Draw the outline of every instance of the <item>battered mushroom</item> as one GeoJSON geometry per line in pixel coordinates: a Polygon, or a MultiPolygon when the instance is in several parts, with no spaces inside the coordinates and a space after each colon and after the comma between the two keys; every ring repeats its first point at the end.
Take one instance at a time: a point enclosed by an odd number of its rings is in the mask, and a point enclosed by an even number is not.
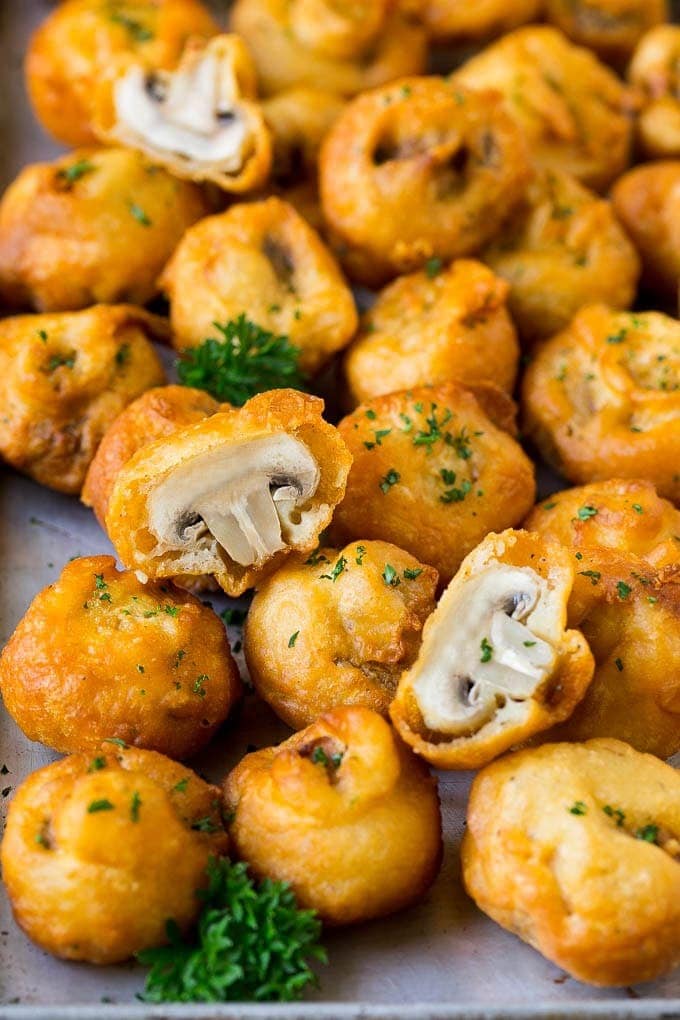
{"type": "Polygon", "coordinates": [[[104,529],[109,500],[117,476],[121,469],[140,448],[157,439],[170,435],[185,426],[199,422],[220,410],[220,405],[206,392],[188,387],[171,385],[151,389],[129,405],[115,420],[106,432],[89,467],[81,497],[84,504],[92,508],[100,524],[104,529]]]}
{"type": "Polygon", "coordinates": [[[198,181],[211,181],[227,192],[241,193],[259,187],[266,180],[271,162],[271,139],[257,101],[255,68],[243,41],[235,35],[222,35],[210,40],[190,39],[176,71],[149,71],[143,63],[125,63],[117,76],[105,80],[99,96],[95,128],[100,139],[136,149],[177,176],[198,181]]]}
{"type": "Polygon", "coordinates": [[[481,255],[482,259],[510,284],[509,308],[524,340],[530,342],[550,336],[566,326],[582,306],[599,301],[618,309],[629,308],[634,301],[640,265],[636,252],[612,211],[610,203],[596,196],[568,174],[558,170],[545,170],[538,173],[528,188],[525,198],[481,255]]]}
{"type": "Polygon", "coordinates": [[[187,228],[208,211],[206,200],[196,184],[179,181],[135,152],[114,148],[106,150],[80,150],[51,162],[26,167],[6,191],[0,203],[0,299],[11,307],[51,311],[76,310],[98,302],[128,301],[143,305],[157,293],[157,277],[187,228]]]}
{"type": "Polygon", "coordinates": [[[1,853],[3,880],[17,923],[38,946],[59,957],[102,965],[123,961],[141,950],[167,942],[167,919],[171,918],[184,933],[196,922],[201,903],[196,893],[207,884],[206,869],[209,858],[225,853],[229,844],[221,824],[218,791],[188,769],[157,753],[118,746],[108,741],[93,756],[75,755],[43,767],[23,782],[10,804],[1,853]]]}
{"type": "Polygon", "coordinates": [[[662,976],[680,963],[680,772],[615,740],[593,740],[584,745],[556,744],[507,756],[484,769],[473,783],[462,850],[463,877],[467,890],[482,910],[577,979],[601,986],[627,986],[662,976]]]}
{"type": "Polygon", "coordinates": [[[567,606],[575,575],[570,554],[556,543],[530,532],[507,531],[490,535],[467,557],[424,628],[422,646],[415,662],[402,676],[390,713],[401,737],[429,762],[441,768],[464,769],[480,767],[522,740],[568,717],[585,693],[593,675],[594,661],[582,633],[567,629],[567,606]]]}
{"type": "Polygon", "coordinates": [[[603,191],[627,166],[631,141],[633,96],[621,81],[588,50],[573,45],[557,30],[548,26],[530,26],[511,33],[469,60],[453,75],[452,88],[458,85],[482,89],[495,89],[503,94],[505,106],[523,130],[533,158],[539,166],[555,170],[565,170],[594,190],[603,191]]]}
{"type": "Polygon", "coordinates": [[[515,330],[506,308],[508,285],[479,263],[471,260],[459,260],[446,269],[436,259],[422,271],[399,278],[383,290],[363,319],[360,331],[345,359],[345,370],[351,396],[355,403],[409,387],[455,380],[468,384],[490,381],[511,393],[516,378],[519,350],[515,330]]]}
{"type": "Polygon", "coordinates": [[[503,392],[490,387],[478,387],[472,392],[454,382],[373,398],[339,423],[339,431],[354,458],[345,496],[334,517],[332,532],[336,545],[350,540],[379,539],[391,542],[437,569],[443,583],[449,582],[465,556],[490,532],[519,524],[533,503],[535,491],[533,466],[509,431],[514,423],[514,404],[503,392]]]}
{"type": "Polygon", "coordinates": [[[340,3],[335,0],[236,0],[231,12],[231,26],[245,41],[254,58],[261,86],[265,94],[270,95],[298,85],[323,88],[348,96],[403,75],[421,73],[427,60],[425,30],[397,5],[386,0],[358,0],[352,4],[340,3]]]}
{"type": "Polygon", "coordinates": [[[176,67],[189,36],[210,37],[218,32],[218,28],[205,6],[197,0],[65,0],[44,21],[32,37],[26,59],[26,77],[29,94],[36,114],[45,128],[60,141],[68,145],[88,145],[97,141],[93,124],[97,91],[102,81],[121,58],[141,62],[150,72],[176,67]]]}
{"type": "Polygon", "coordinates": [[[441,860],[441,822],[436,783],[426,768],[394,735],[387,722],[369,709],[355,706],[337,708],[280,745],[248,754],[226,779],[224,790],[226,809],[233,816],[229,834],[236,854],[248,861],[253,874],[290,882],[300,905],[317,910],[324,923],[336,925],[363,921],[395,912],[420,900],[436,877],[441,860]]]}
{"type": "Polygon", "coordinates": [[[644,286],[668,299],[674,307],[677,301],[680,278],[680,160],[659,162],[636,167],[621,177],[614,187],[612,197],[615,212],[634,242],[642,258],[644,286]]]}
{"type": "Polygon", "coordinates": [[[0,656],[0,688],[6,709],[26,735],[62,752],[92,752],[106,736],[179,758],[189,757],[205,746],[240,695],[240,679],[220,619],[192,595],[165,584],[141,584],[133,572],[117,572],[112,556],[73,559],[64,569],[59,579],[37,595],[0,656]]]}
{"type": "Polygon", "coordinates": [[[213,574],[226,593],[237,596],[279,566],[291,551],[310,553],[343,495],[351,458],[337,430],[322,419],[323,401],[292,390],[276,390],[254,397],[241,408],[221,412],[143,447],[120,470],[111,495],[105,525],[123,563],[154,577],[213,574]]]}
{"type": "Polygon", "coordinates": [[[525,433],[531,437],[547,460],[572,482],[581,483],[616,477],[643,479],[654,483],[660,495],[675,501],[680,500],[680,475],[677,468],[680,449],[680,323],[660,313],[616,313],[603,306],[591,306],[580,311],[568,328],[540,346],[524,377],[523,392],[525,433]]]}
{"type": "Polygon", "coordinates": [[[423,266],[431,258],[449,259],[471,253],[489,240],[521,197],[529,176],[528,154],[520,129],[502,107],[497,94],[472,92],[438,77],[406,78],[366,93],[351,101],[332,127],[323,144],[320,159],[320,186],[323,210],[344,263],[356,280],[377,286],[393,276],[423,266]]]}
{"type": "Polygon", "coordinates": [[[664,25],[653,28],[642,37],[635,51],[629,70],[629,79],[643,95],[643,103],[637,123],[638,142],[645,155],[650,158],[680,157],[680,25],[664,25]]]}
{"type": "Polygon", "coordinates": [[[356,329],[357,315],[353,298],[334,259],[316,233],[289,204],[274,196],[264,201],[234,205],[223,214],[207,218],[186,232],[160,281],[170,300],[174,342],[179,350],[198,345],[214,333],[214,323],[230,321],[246,310],[251,320],[278,335],[286,335],[300,351],[300,368],[307,373],[316,373],[331,356],[347,344],[356,329]]]}
{"type": "Polygon", "coordinates": [[[468,0],[425,0],[422,11],[422,16],[429,35],[435,42],[451,40],[461,42],[470,42],[485,41],[490,37],[503,34],[527,22],[536,20],[543,5],[543,0],[514,0],[510,5],[504,0],[477,0],[473,3],[468,0]]]}
{"type": "Polygon", "coordinates": [[[127,404],[149,388],[164,382],[164,371],[149,339],[166,337],[167,331],[164,321],[132,306],[99,306],[79,312],[19,316],[0,320],[0,457],[42,484],[69,494],[79,494],[89,465],[106,430],[127,404]]]}
{"type": "Polygon", "coordinates": [[[669,19],[668,0],[545,0],[545,15],[548,21],[563,32],[573,41],[594,51],[602,59],[619,66],[626,65],[637,44],[647,30],[669,19]]]}
{"type": "Polygon", "coordinates": [[[362,705],[385,715],[402,671],[413,663],[419,647],[423,623],[433,610],[438,573],[388,542],[368,541],[350,544],[341,550],[325,547],[314,552],[306,561],[290,561],[258,587],[244,629],[244,650],[251,678],[258,692],[284,721],[296,729],[311,724],[319,715],[339,705],[362,705]]]}

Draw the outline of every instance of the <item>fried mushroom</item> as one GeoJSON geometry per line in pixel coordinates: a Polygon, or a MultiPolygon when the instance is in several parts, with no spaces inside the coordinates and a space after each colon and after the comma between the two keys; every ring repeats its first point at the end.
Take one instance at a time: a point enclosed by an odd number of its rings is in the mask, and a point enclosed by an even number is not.
{"type": "Polygon", "coordinates": [[[572,176],[559,170],[545,170],[538,173],[530,185],[522,202],[480,256],[495,272],[510,284],[508,307],[524,341],[529,343],[552,335],[565,327],[583,305],[602,302],[615,309],[629,309],[635,297],[640,265],[636,251],[613,212],[610,204],[584,187],[572,176]]]}
{"type": "Polygon", "coordinates": [[[615,740],[594,740],[584,744],[555,744],[510,755],[486,767],[473,782],[462,849],[463,878],[467,890],[481,910],[577,979],[599,986],[627,986],[661,977],[680,964],[680,772],[615,740]]]}
{"type": "Polygon", "coordinates": [[[224,785],[225,808],[231,814],[230,838],[235,853],[248,861],[253,874],[289,882],[301,906],[316,909],[325,924],[348,924],[390,914],[420,901],[435,878],[441,861],[441,819],[435,779],[429,775],[427,768],[398,739],[382,717],[364,707],[350,706],[336,708],[280,745],[248,754],[227,778],[224,785]]]}
{"type": "Polygon", "coordinates": [[[617,477],[642,479],[654,483],[660,495],[677,502],[680,498],[678,459],[680,448],[680,323],[658,312],[620,313],[598,305],[584,308],[566,329],[540,346],[528,368],[523,383],[524,432],[533,440],[545,459],[567,478],[577,484],[617,477]]]}
{"type": "Polygon", "coordinates": [[[344,493],[351,457],[338,431],[322,419],[323,401],[292,390],[277,390],[257,395],[240,408],[223,411],[143,447],[121,468],[111,493],[106,521],[107,530],[124,565],[153,577],[212,575],[229,595],[239,595],[273,570],[292,552],[311,553],[344,493]]]}
{"type": "Polygon", "coordinates": [[[654,27],[642,37],[633,55],[628,74],[630,81],[642,94],[643,100],[636,127],[638,144],[647,158],[667,158],[680,157],[680,26],[668,24],[654,27]]]}
{"type": "Polygon", "coordinates": [[[214,323],[236,319],[243,311],[260,326],[278,335],[284,335],[300,350],[299,363],[304,373],[316,373],[335,352],[347,345],[357,327],[357,314],[352,295],[335,261],[317,234],[287,202],[274,196],[262,201],[234,205],[223,214],[206,218],[187,231],[163,274],[161,285],[170,298],[173,342],[180,351],[198,345],[214,332],[214,323]]]}
{"type": "Polygon", "coordinates": [[[348,104],[331,129],[322,146],[320,160],[320,189],[323,211],[342,262],[355,280],[377,286],[394,276],[424,266],[431,257],[447,260],[471,253],[488,241],[521,197],[529,176],[529,157],[520,129],[506,112],[495,93],[473,92],[439,77],[405,78],[361,95],[348,104]]]}
{"type": "Polygon", "coordinates": [[[100,84],[119,60],[125,58],[141,63],[151,72],[176,67],[189,37],[211,38],[219,29],[205,5],[197,0],[64,0],[42,23],[30,40],[25,67],[27,88],[35,113],[47,131],[64,144],[77,146],[94,144],[97,140],[94,128],[96,97],[100,84]]]}
{"type": "Polygon", "coordinates": [[[545,16],[547,21],[563,32],[574,42],[593,51],[602,59],[620,67],[627,63],[641,38],[650,29],[668,20],[669,14],[668,0],[545,0],[545,16]]]}
{"type": "Polygon", "coordinates": [[[352,540],[377,539],[390,542],[437,569],[444,585],[452,578],[463,559],[490,531],[518,525],[534,502],[535,487],[533,466],[509,431],[514,425],[514,406],[508,395],[491,387],[479,387],[473,392],[453,382],[372,398],[340,422],[338,428],[353,457],[345,498],[335,513],[331,533],[336,545],[352,540]]]}
{"type": "Polygon", "coordinates": [[[265,95],[272,95],[297,86],[308,86],[327,89],[339,95],[349,96],[400,76],[422,72],[426,62],[426,37],[423,28],[399,5],[383,0],[357,0],[353,4],[339,3],[335,0],[236,0],[231,12],[231,26],[245,41],[254,58],[260,84],[265,95]]]}
{"type": "Polygon", "coordinates": [[[79,312],[18,316],[0,320],[0,455],[12,466],[46,486],[70,494],[78,494],[102,438],[119,413],[144,391],[165,381],[163,368],[150,340],[168,336],[165,321],[131,306],[99,306],[79,312]]]}
{"type": "Polygon", "coordinates": [[[506,309],[508,285],[480,263],[472,260],[459,260],[445,268],[435,259],[423,270],[397,279],[378,294],[376,301],[364,315],[358,335],[346,355],[344,364],[349,390],[354,403],[410,387],[456,380],[468,385],[489,381],[512,393],[517,371],[519,348],[513,323],[506,309]]]}
{"type": "Polygon", "coordinates": [[[221,620],[196,598],[167,584],[141,584],[133,572],[117,571],[112,556],[76,558],[65,567],[58,580],[36,596],[0,656],[0,689],[6,709],[27,736],[61,752],[92,752],[104,738],[112,738],[178,758],[189,757],[207,744],[240,696],[240,681],[221,620]]]}
{"type": "Polygon", "coordinates": [[[628,164],[631,144],[633,95],[617,77],[588,50],[574,45],[559,31],[549,26],[528,26],[511,33],[467,61],[452,77],[452,87],[463,86],[474,89],[494,89],[503,94],[505,107],[521,127],[535,162],[543,168],[567,171],[587,186],[603,192],[628,164]]]}
{"type": "Polygon", "coordinates": [[[403,674],[389,712],[401,737],[429,762],[441,768],[467,769],[480,767],[518,743],[568,717],[585,693],[593,675],[594,661],[582,633],[567,629],[567,605],[575,577],[570,555],[556,543],[530,532],[509,531],[490,535],[466,558],[426,624],[418,659],[403,674]]]}
{"type": "Polygon", "coordinates": [[[0,205],[0,299],[12,308],[51,311],[77,310],[96,303],[128,302],[143,305],[157,293],[157,277],[187,228],[210,210],[198,186],[174,178],[133,151],[113,148],[100,150],[82,149],[51,162],[27,166],[5,192],[0,205]]]}
{"type": "Polygon", "coordinates": [[[188,769],[154,752],[123,747],[109,740],[93,755],[74,755],[41,768],[22,782],[10,804],[1,851],[3,880],[17,924],[41,948],[61,958],[102,965],[122,962],[143,949],[167,943],[167,922],[170,917],[185,934],[197,920],[201,902],[196,893],[207,885],[206,869],[210,858],[226,853],[229,844],[220,817],[219,792],[188,769]]]}
{"type": "Polygon", "coordinates": [[[485,41],[494,36],[501,35],[518,27],[523,24],[537,19],[543,5],[543,0],[513,0],[512,5],[503,0],[477,0],[473,3],[468,0],[425,0],[421,13],[429,36],[434,42],[444,42],[451,41],[468,43],[485,41]]]}
{"type": "Polygon", "coordinates": [[[150,71],[141,63],[125,63],[116,77],[106,80],[99,94],[95,128],[99,139],[136,149],[178,177],[198,181],[210,181],[229,193],[241,193],[260,187],[268,177],[271,161],[271,140],[257,98],[255,67],[243,41],[235,35],[221,35],[209,40],[189,39],[176,71],[150,71]]]}
{"type": "Polygon", "coordinates": [[[250,676],[259,694],[287,724],[297,729],[309,725],[322,714],[339,705],[362,705],[385,715],[403,669],[412,665],[419,647],[423,624],[434,608],[437,572],[388,542],[368,541],[350,544],[341,550],[323,546],[306,560],[291,560],[259,585],[244,628],[244,650],[250,676]]]}

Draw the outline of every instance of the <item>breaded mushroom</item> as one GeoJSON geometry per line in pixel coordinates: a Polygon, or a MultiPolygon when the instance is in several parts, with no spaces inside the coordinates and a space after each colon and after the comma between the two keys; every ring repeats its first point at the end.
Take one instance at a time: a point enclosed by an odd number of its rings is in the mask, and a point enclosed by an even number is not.
{"type": "Polygon", "coordinates": [[[39,947],[64,959],[103,965],[122,962],[141,950],[167,943],[167,921],[171,917],[181,931],[187,933],[198,917],[201,902],[196,893],[207,885],[206,868],[210,858],[226,853],[228,846],[220,815],[219,792],[188,769],[155,752],[127,748],[110,740],[90,755],[74,755],[48,765],[30,775],[17,790],[10,805],[1,851],[2,876],[16,922],[39,947]]]}
{"type": "Polygon", "coordinates": [[[415,661],[403,674],[389,712],[401,737],[420,755],[435,766],[448,769],[479,768],[518,743],[568,717],[585,694],[593,677],[594,659],[581,632],[567,629],[567,608],[575,576],[570,553],[551,540],[531,532],[507,531],[490,535],[469,554],[426,623],[421,648],[415,661]]]}
{"type": "Polygon", "coordinates": [[[398,77],[423,72],[427,57],[425,32],[420,24],[399,4],[384,0],[358,0],[351,4],[339,4],[333,0],[236,0],[231,11],[231,26],[245,41],[254,58],[261,87],[265,95],[272,95],[297,86],[308,86],[327,89],[339,95],[349,96],[398,77]]]}
{"type": "Polygon", "coordinates": [[[510,755],[486,767],[473,782],[462,849],[463,876],[466,888],[480,909],[577,979],[599,986],[627,986],[661,977],[680,963],[680,772],[615,740],[594,740],[584,744],[555,744],[510,755]]]}
{"type": "Polygon", "coordinates": [[[106,520],[106,529],[124,565],[155,578],[212,575],[229,595],[239,595],[282,564],[291,552],[311,553],[343,495],[352,458],[339,432],[322,419],[323,402],[318,398],[292,390],[274,390],[255,396],[240,408],[223,411],[144,446],[120,469],[111,494],[106,520]]]}
{"type": "Polygon", "coordinates": [[[344,499],[335,513],[331,534],[336,545],[352,540],[377,539],[391,542],[437,569],[444,585],[452,578],[463,559],[490,531],[518,525],[533,504],[535,491],[534,468],[511,433],[514,422],[514,404],[503,392],[491,387],[477,387],[473,392],[453,382],[372,398],[339,423],[339,431],[354,458],[344,499]]]}
{"type": "Polygon", "coordinates": [[[634,301],[640,268],[638,255],[612,210],[611,204],[587,189],[569,174],[557,169],[539,171],[530,185],[522,202],[479,257],[510,284],[508,307],[524,341],[529,343],[552,335],[566,326],[583,305],[601,302],[618,309],[628,309],[634,301]]]}
{"type": "Polygon", "coordinates": [[[629,81],[642,93],[643,99],[636,126],[638,144],[647,158],[680,158],[680,25],[668,24],[654,27],[642,37],[634,53],[628,72],[629,81]]]}
{"type": "Polygon", "coordinates": [[[549,463],[571,481],[579,484],[616,477],[652,481],[661,496],[680,502],[680,323],[658,312],[632,313],[615,312],[601,305],[585,307],[565,330],[541,345],[535,353],[523,380],[524,429],[549,463]]]}
{"type": "Polygon", "coordinates": [[[628,165],[632,135],[633,94],[609,68],[602,64],[591,51],[574,45],[559,31],[549,26],[534,25],[516,30],[471,58],[452,77],[452,87],[459,85],[474,89],[495,89],[503,95],[505,107],[522,128],[533,159],[541,167],[568,172],[595,191],[605,191],[611,183],[628,165]]]}
{"type": "Polygon", "coordinates": [[[668,0],[545,0],[545,16],[547,21],[563,32],[574,42],[595,52],[601,59],[620,67],[627,63],[640,40],[648,30],[668,20],[670,12],[668,0]]]}
{"type": "Polygon", "coordinates": [[[512,4],[503,0],[425,0],[422,6],[422,15],[429,37],[435,42],[445,42],[450,41],[467,43],[486,42],[489,38],[503,34],[537,18],[545,0],[513,0],[512,4]]]}
{"type": "Polygon", "coordinates": [[[488,381],[511,393],[517,373],[519,350],[515,329],[506,307],[508,285],[479,262],[465,259],[454,262],[447,268],[435,259],[423,270],[397,279],[379,293],[375,302],[363,317],[358,335],[346,354],[344,364],[350,395],[354,404],[382,395],[411,387],[456,380],[467,385],[488,381]]]}
{"type": "Polygon", "coordinates": [[[0,689],[6,709],[27,736],[61,752],[92,752],[104,738],[111,738],[182,759],[205,747],[238,699],[241,688],[237,667],[232,659],[224,627],[213,611],[194,597],[167,584],[141,583],[132,571],[117,572],[113,556],[75,558],[64,568],[58,580],[37,594],[0,656],[0,689]]]}
{"type": "Polygon", "coordinates": [[[115,148],[98,150],[84,149],[59,157],[55,162],[28,165],[6,190],[0,203],[0,300],[12,308],[45,311],[77,310],[96,303],[128,302],[143,305],[158,292],[157,278],[185,231],[210,210],[205,197],[195,184],[177,180],[133,151],[115,148]]]}
{"type": "Polygon", "coordinates": [[[396,275],[422,267],[432,258],[447,260],[475,252],[490,239],[521,198],[529,178],[529,154],[520,128],[505,110],[496,93],[472,91],[435,76],[405,78],[363,94],[350,102],[331,128],[322,146],[320,160],[320,188],[323,211],[343,265],[355,279],[370,286],[380,285],[396,275]]]}
{"type": "Polygon", "coordinates": [[[47,131],[64,144],[77,146],[93,144],[97,140],[93,128],[95,98],[99,85],[117,61],[124,58],[141,61],[149,71],[174,68],[178,63],[185,43],[191,37],[209,38],[219,31],[205,4],[196,0],[64,0],[40,25],[31,38],[25,63],[26,83],[35,113],[47,131]]]}
{"type": "Polygon", "coordinates": [[[225,213],[207,218],[187,231],[163,274],[161,285],[170,298],[173,343],[180,351],[197,345],[214,334],[214,324],[234,320],[245,311],[253,322],[278,335],[284,335],[300,350],[299,365],[305,373],[316,373],[333,354],[347,345],[357,327],[357,315],[353,298],[335,260],[317,234],[288,203],[274,196],[262,201],[232,205],[225,213]]]}
{"type": "Polygon", "coordinates": [[[150,341],[168,336],[165,321],[131,306],[98,306],[80,312],[17,316],[0,320],[0,457],[45,486],[70,494],[78,494],[102,437],[121,411],[143,392],[164,382],[164,369],[150,341]]]}
{"type": "Polygon", "coordinates": [[[317,910],[324,923],[334,925],[364,921],[392,913],[420,901],[436,877],[441,859],[441,824],[436,782],[425,766],[396,737],[386,721],[365,707],[338,707],[280,745],[248,754],[225,780],[224,788],[225,809],[233,818],[229,830],[232,847],[255,874],[289,882],[301,906],[317,910]]]}
{"type": "Polygon", "coordinates": [[[680,278],[680,159],[656,162],[635,167],[617,181],[612,191],[612,201],[616,215],[632,239],[642,259],[644,286],[667,300],[673,309],[677,307],[680,278]]]}
{"type": "Polygon", "coordinates": [[[244,650],[250,676],[258,693],[288,725],[298,729],[310,724],[321,715],[339,705],[361,705],[386,715],[402,671],[413,663],[419,649],[423,624],[434,608],[437,572],[395,546],[383,541],[354,542],[341,550],[323,546],[305,560],[291,560],[260,585],[249,610],[244,633],[244,650]]]}

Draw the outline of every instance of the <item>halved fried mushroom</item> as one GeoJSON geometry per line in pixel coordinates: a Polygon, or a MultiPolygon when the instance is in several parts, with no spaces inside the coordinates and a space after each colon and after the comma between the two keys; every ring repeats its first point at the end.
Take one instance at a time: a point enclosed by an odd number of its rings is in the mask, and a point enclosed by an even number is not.
{"type": "Polygon", "coordinates": [[[142,448],[121,470],[111,496],[106,524],[123,563],[154,577],[212,574],[230,595],[240,594],[261,576],[271,571],[289,551],[311,552],[344,492],[351,458],[336,430],[321,419],[322,400],[290,390],[280,390],[258,395],[240,409],[227,410],[142,448]]]}
{"type": "Polygon", "coordinates": [[[566,719],[583,696],[593,676],[594,661],[584,637],[577,631],[566,630],[567,603],[575,576],[568,551],[534,533],[510,530],[489,536],[466,559],[424,627],[422,648],[416,662],[402,677],[390,714],[402,737],[421,755],[438,767],[460,769],[480,767],[521,740],[551,725],[555,719],[566,719]]]}
{"type": "Polygon", "coordinates": [[[208,41],[197,38],[188,41],[176,71],[158,70],[151,72],[141,63],[123,65],[120,73],[104,83],[99,98],[95,130],[103,141],[119,143],[140,151],[164,166],[177,176],[199,181],[212,181],[226,191],[240,193],[260,186],[266,180],[271,164],[271,138],[257,101],[255,65],[240,37],[225,34],[208,41]]]}

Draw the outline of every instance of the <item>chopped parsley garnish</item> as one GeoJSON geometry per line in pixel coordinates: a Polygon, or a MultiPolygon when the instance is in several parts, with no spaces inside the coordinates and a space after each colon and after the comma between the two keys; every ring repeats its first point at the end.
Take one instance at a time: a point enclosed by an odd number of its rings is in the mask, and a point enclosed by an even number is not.
{"type": "Polygon", "coordinates": [[[622,659],[617,657],[615,660],[615,665],[618,671],[621,672],[624,670],[624,665],[622,659]]]}
{"type": "Polygon", "coordinates": [[[292,649],[295,645],[300,632],[299,630],[293,633],[292,633],[288,641],[288,647],[292,649]]]}
{"type": "Polygon", "coordinates": [[[480,660],[481,663],[487,663],[492,659],[493,653],[493,647],[485,636],[480,643],[480,649],[481,653],[480,660]]]}
{"type": "Polygon", "coordinates": [[[185,792],[187,788],[189,780],[189,777],[185,777],[177,782],[173,788],[172,788],[174,792],[185,792]]]}
{"type": "Polygon", "coordinates": [[[578,519],[584,521],[589,519],[597,515],[598,509],[590,505],[586,505],[578,509],[577,514],[578,519]]]}
{"type": "Polygon", "coordinates": [[[125,342],[117,351],[115,355],[115,362],[118,367],[124,366],[130,360],[130,345],[125,342]]]}
{"type": "Polygon", "coordinates": [[[331,573],[320,575],[321,579],[328,579],[335,582],[345,569],[347,565],[347,560],[344,556],[340,556],[336,562],[331,572],[331,573]]]}
{"type": "Polygon", "coordinates": [[[48,374],[53,372],[60,367],[65,367],[71,369],[75,366],[77,356],[76,352],[72,352],[68,355],[60,354],[54,354],[50,356],[46,366],[46,371],[48,374]]]}
{"type": "Polygon", "coordinates": [[[94,800],[87,806],[87,813],[95,813],[113,810],[114,806],[108,799],[104,798],[102,799],[94,800]]]}
{"type": "Polygon", "coordinates": [[[128,746],[125,741],[120,738],[106,738],[101,742],[111,743],[116,745],[126,750],[128,746]]]}
{"type": "MultiPolygon", "coordinates": [[[[429,447],[444,437],[442,430],[448,423],[453,416],[451,411],[447,409],[441,414],[441,420],[437,420],[437,405],[433,403],[431,406],[429,415],[425,419],[427,426],[427,430],[421,429],[414,436],[412,441],[415,446],[423,445],[429,447]]],[[[413,405],[419,413],[422,413],[422,404],[413,405]]]]}
{"type": "Polygon", "coordinates": [[[363,565],[363,560],[365,556],[367,551],[365,546],[360,544],[361,545],[357,545],[355,550],[356,554],[355,560],[356,564],[360,566],[363,565]]]}
{"type": "Polygon", "coordinates": [[[141,796],[138,791],[133,791],[130,806],[130,818],[135,823],[139,821],[140,808],[142,804],[141,796]]]}
{"type": "Polygon", "coordinates": [[[199,819],[190,826],[192,830],[208,833],[215,833],[220,831],[220,827],[211,817],[206,816],[199,819]]]}
{"type": "Polygon", "coordinates": [[[399,482],[401,476],[396,470],[392,468],[386,474],[379,484],[380,489],[384,494],[388,493],[391,488],[399,482]]]}
{"type": "Polygon", "coordinates": [[[425,272],[428,278],[432,279],[439,275],[443,267],[443,263],[441,259],[437,257],[430,257],[425,264],[425,272]]]}
{"type": "Polygon", "coordinates": [[[35,834],[35,843],[42,846],[46,849],[50,849],[50,844],[48,838],[42,830],[35,834]]]}
{"type": "Polygon", "coordinates": [[[538,643],[535,641],[525,640],[527,641],[523,641],[523,646],[528,648],[533,647],[538,643]]]}
{"type": "Polygon", "coordinates": [[[230,626],[239,626],[243,624],[247,616],[247,612],[238,608],[227,608],[220,613],[220,616],[225,625],[230,626]]]}
{"type": "Polygon", "coordinates": [[[579,576],[584,576],[590,578],[592,585],[597,585],[597,584],[601,578],[601,572],[594,570],[587,570],[583,571],[578,571],[579,576]]]}
{"type": "Polygon", "coordinates": [[[344,756],[342,752],[333,753],[330,757],[321,745],[315,747],[311,755],[311,761],[315,764],[320,764],[327,768],[331,767],[335,769],[339,768],[344,756]]]}
{"type": "Polygon", "coordinates": [[[135,42],[146,42],[154,39],[154,33],[140,22],[126,14],[119,12],[115,12],[110,15],[110,20],[126,29],[135,42]]]}
{"type": "Polygon", "coordinates": [[[137,664],[136,668],[139,673],[142,674],[145,672],[145,668],[142,664],[137,664]]]}
{"type": "Polygon", "coordinates": [[[557,504],[556,502],[551,502],[543,504],[543,509],[547,511],[548,511],[554,508],[557,504]]]}
{"type": "Polygon", "coordinates": [[[581,800],[577,801],[568,809],[571,814],[579,816],[584,816],[587,812],[587,805],[581,800]]]}
{"type": "Polygon", "coordinates": [[[368,408],[365,412],[365,416],[370,420],[375,420],[377,416],[376,412],[372,409],[368,408]]]}
{"type": "Polygon", "coordinates": [[[218,400],[241,406],[256,393],[286,387],[303,390],[307,379],[298,366],[299,350],[291,344],[287,335],[276,335],[251,321],[242,313],[238,317],[223,324],[213,323],[221,339],[208,338],[200,345],[186,351],[176,365],[180,384],[205,390],[218,400]]]}
{"type": "Polygon", "coordinates": [[[617,592],[619,599],[626,600],[630,594],[632,590],[630,586],[623,581],[618,581],[616,585],[617,592]]]}
{"type": "Polygon", "coordinates": [[[644,511],[643,507],[639,504],[635,502],[632,506],[632,507],[635,512],[641,515],[644,511]]]}
{"type": "Polygon", "coordinates": [[[606,342],[609,344],[621,344],[625,340],[628,330],[624,327],[615,333],[608,336],[606,342]]]}
{"type": "Polygon", "coordinates": [[[204,686],[204,682],[209,681],[209,676],[205,674],[201,674],[195,679],[193,687],[193,692],[197,694],[202,698],[206,697],[207,692],[204,686]]]}
{"type": "MultiPolygon", "coordinates": [[[[452,485],[439,497],[441,502],[445,503],[462,502],[471,490],[472,486],[471,482],[465,478],[459,487],[452,485]]],[[[452,476],[452,480],[455,481],[456,476],[454,472],[447,472],[447,476],[452,476]]],[[[445,472],[441,471],[442,479],[446,484],[451,484],[443,476],[445,472]]]]}
{"type": "Polygon", "coordinates": [[[658,841],[659,830],[657,825],[653,824],[649,824],[637,830],[635,834],[638,839],[651,843],[656,844],[658,841]]]}
{"type": "Polygon", "coordinates": [[[604,805],[603,808],[604,813],[615,820],[617,827],[622,827],[625,820],[625,814],[620,808],[614,808],[609,805],[604,805]]]}
{"type": "Polygon", "coordinates": [[[395,587],[400,584],[400,579],[396,570],[390,564],[386,564],[382,573],[382,579],[387,586],[395,587]]]}
{"type": "Polygon", "coordinates": [[[320,553],[319,548],[311,554],[305,562],[305,565],[312,566],[316,566],[320,563],[324,563],[329,562],[326,556],[320,553]]]}
{"type": "Polygon", "coordinates": [[[382,439],[391,433],[392,429],[390,427],[385,429],[375,430],[374,433],[375,441],[364,441],[364,445],[367,450],[370,450],[377,446],[382,446],[382,439]]]}
{"type": "Polygon", "coordinates": [[[414,580],[418,578],[423,572],[423,568],[404,568],[403,575],[406,580],[414,580]]]}
{"type": "Polygon", "coordinates": [[[168,604],[164,604],[162,607],[162,611],[168,615],[172,617],[177,617],[181,611],[181,607],[175,606],[168,604]]]}
{"type": "Polygon", "coordinates": [[[129,206],[129,210],[134,219],[141,225],[145,227],[149,227],[152,226],[152,222],[144,210],[136,202],[131,202],[129,206]]]}
{"type": "Polygon", "coordinates": [[[92,760],[88,768],[89,773],[101,770],[106,767],[106,760],[104,756],[95,756],[92,760]]]}
{"type": "Polygon", "coordinates": [[[67,167],[61,168],[57,173],[57,177],[68,185],[71,186],[87,174],[97,170],[96,166],[86,158],[79,160],[67,167]]]}

